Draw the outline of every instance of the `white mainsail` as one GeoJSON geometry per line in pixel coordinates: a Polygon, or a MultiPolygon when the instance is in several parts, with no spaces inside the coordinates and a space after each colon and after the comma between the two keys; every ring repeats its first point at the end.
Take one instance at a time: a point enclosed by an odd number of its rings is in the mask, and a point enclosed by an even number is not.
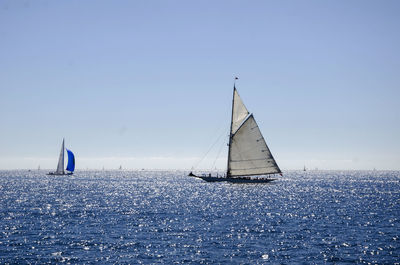
{"type": "Polygon", "coordinates": [[[64,138],[63,140],[60,154],[57,168],[56,173],[64,174],[64,138]]]}
{"type": "Polygon", "coordinates": [[[232,177],[237,176],[264,175],[267,174],[282,173],[271,153],[252,114],[248,116],[248,112],[239,95],[234,87],[234,94],[232,110],[232,123],[231,136],[229,145],[228,162],[228,170],[227,175],[232,177]]]}

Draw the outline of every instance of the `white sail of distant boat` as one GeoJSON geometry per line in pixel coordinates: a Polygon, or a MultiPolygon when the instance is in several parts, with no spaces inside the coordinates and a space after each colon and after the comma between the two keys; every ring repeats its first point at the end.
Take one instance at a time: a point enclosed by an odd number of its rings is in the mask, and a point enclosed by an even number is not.
{"type": "Polygon", "coordinates": [[[64,139],[63,139],[60,153],[58,163],[57,168],[55,173],[60,175],[64,174],[64,150],[65,146],[64,148],[65,143],[64,139]]]}
{"type": "Polygon", "coordinates": [[[274,174],[281,174],[281,171],[265,141],[261,132],[255,120],[254,115],[249,113],[240,96],[234,84],[232,106],[231,126],[228,147],[229,145],[228,153],[226,177],[197,176],[190,172],[190,176],[198,177],[210,182],[220,181],[239,182],[268,182],[273,179],[257,179],[247,177],[249,176],[254,176],[274,174]]]}
{"type": "Polygon", "coordinates": [[[68,156],[68,160],[67,169],[66,167],[67,172],[64,171],[64,158],[65,144],[65,140],[63,139],[60,153],[56,171],[48,173],[48,175],[72,175],[74,171],[75,167],[75,157],[71,150],[66,149],[67,151],[68,156]]]}

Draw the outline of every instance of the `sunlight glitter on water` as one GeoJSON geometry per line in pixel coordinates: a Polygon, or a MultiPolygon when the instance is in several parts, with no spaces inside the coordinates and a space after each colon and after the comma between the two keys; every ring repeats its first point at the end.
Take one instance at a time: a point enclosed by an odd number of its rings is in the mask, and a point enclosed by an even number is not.
{"type": "Polygon", "coordinates": [[[112,263],[131,262],[158,263],[184,262],[207,263],[295,263],[348,262],[369,263],[393,263],[400,259],[400,216],[400,172],[373,172],[361,171],[339,172],[290,172],[271,184],[243,185],[223,183],[207,183],[197,179],[186,177],[184,172],[157,172],[97,171],[77,172],[74,177],[47,176],[38,172],[14,171],[0,171],[0,197],[1,201],[0,224],[0,263],[39,263],[56,262],[79,263],[107,262],[112,263]]]}

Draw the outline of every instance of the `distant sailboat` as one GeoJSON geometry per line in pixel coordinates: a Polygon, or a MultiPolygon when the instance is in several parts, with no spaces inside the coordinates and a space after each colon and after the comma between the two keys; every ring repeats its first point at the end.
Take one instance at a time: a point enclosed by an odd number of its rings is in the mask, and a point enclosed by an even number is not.
{"type": "Polygon", "coordinates": [[[58,162],[57,168],[55,172],[50,172],[46,175],[72,175],[74,171],[75,167],[75,159],[74,155],[70,150],[66,149],[67,151],[68,158],[68,162],[66,170],[67,172],[64,171],[64,148],[65,150],[64,144],[64,140],[63,138],[61,150],[58,162]]]}
{"type": "Polygon", "coordinates": [[[241,99],[234,84],[233,93],[232,110],[230,134],[226,177],[212,177],[210,173],[209,175],[198,176],[190,172],[189,176],[200,178],[208,182],[219,182],[224,181],[238,183],[265,183],[274,180],[270,178],[251,178],[248,176],[254,176],[274,174],[280,174],[282,173],[271,153],[252,114],[250,114],[241,99]]]}
{"type": "Polygon", "coordinates": [[[303,172],[304,171],[306,171],[306,168],[304,164],[303,172]]]}

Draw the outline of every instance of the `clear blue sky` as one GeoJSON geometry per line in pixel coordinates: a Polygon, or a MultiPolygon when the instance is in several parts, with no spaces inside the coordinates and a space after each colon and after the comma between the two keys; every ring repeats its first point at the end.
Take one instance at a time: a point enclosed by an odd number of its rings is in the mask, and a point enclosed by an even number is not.
{"type": "MultiPolygon", "coordinates": [[[[239,76],[237,88],[249,111],[253,113],[281,169],[311,168],[340,169],[400,169],[400,1],[12,1],[0,0],[0,169],[25,168],[55,168],[62,137],[77,156],[77,168],[116,168],[121,164],[126,168],[189,168],[203,156],[222,131],[228,132],[233,76],[239,76]]],[[[226,164],[223,156],[216,163],[221,170],[226,164]]],[[[218,150],[210,152],[212,161],[218,150]]]]}

